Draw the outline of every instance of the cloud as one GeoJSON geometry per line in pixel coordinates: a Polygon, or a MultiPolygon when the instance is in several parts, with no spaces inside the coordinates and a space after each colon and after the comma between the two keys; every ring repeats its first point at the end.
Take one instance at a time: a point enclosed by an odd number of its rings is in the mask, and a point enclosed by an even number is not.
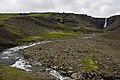
{"type": "Polygon", "coordinates": [[[55,9],[54,3],[50,0],[43,0],[45,1],[41,0],[2,0],[4,1],[0,2],[0,5],[3,7],[0,8],[0,12],[24,12],[37,11],[41,11],[48,10],[49,11],[51,9],[55,9]]]}
{"type": "Polygon", "coordinates": [[[114,14],[119,14],[120,7],[119,3],[120,5],[120,0],[103,0],[105,1],[101,0],[96,0],[98,1],[94,0],[1,0],[0,3],[1,7],[0,8],[0,12],[30,12],[32,11],[47,12],[51,11],[56,12],[69,12],[73,13],[73,12],[81,14],[81,13],[88,14],[94,16],[103,17],[107,17],[114,14]]]}

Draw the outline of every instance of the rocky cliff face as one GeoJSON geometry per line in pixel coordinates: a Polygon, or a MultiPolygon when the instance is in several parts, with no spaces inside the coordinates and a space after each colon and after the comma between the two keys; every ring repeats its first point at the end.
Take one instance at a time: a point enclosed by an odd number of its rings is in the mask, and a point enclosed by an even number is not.
{"type": "Polygon", "coordinates": [[[107,27],[104,29],[107,31],[105,35],[102,35],[106,38],[117,40],[120,40],[120,35],[119,37],[120,33],[120,15],[114,15],[116,16],[109,17],[107,20],[107,27]]]}
{"type": "Polygon", "coordinates": [[[102,29],[104,25],[105,21],[105,18],[96,18],[91,16],[85,15],[77,15],[79,18],[80,19],[91,24],[93,24],[97,27],[96,28],[102,29]]]}
{"type": "Polygon", "coordinates": [[[108,30],[112,31],[120,28],[120,15],[116,15],[111,17],[110,18],[109,16],[107,26],[109,26],[105,29],[108,30]]]}
{"type": "MultiPolygon", "coordinates": [[[[80,14],[66,13],[59,13],[55,14],[52,14],[56,16],[61,16],[63,19],[65,23],[79,24],[85,24],[85,28],[86,26],[89,27],[93,26],[100,29],[102,29],[103,28],[105,20],[105,18],[95,18],[91,16],[89,16],[85,14],[80,14]]],[[[61,18],[60,17],[58,21],[60,21],[61,18]]],[[[74,26],[73,25],[73,27],[74,27],[74,26]]]]}

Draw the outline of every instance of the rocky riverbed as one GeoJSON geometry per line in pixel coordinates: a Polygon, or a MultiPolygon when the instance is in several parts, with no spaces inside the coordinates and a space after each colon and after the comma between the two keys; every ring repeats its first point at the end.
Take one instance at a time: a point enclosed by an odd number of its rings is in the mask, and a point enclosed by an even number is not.
{"type": "Polygon", "coordinates": [[[53,40],[50,42],[45,44],[41,44],[31,47],[22,50],[23,55],[30,61],[31,61],[32,65],[36,65],[39,66],[44,65],[42,66],[50,67],[58,71],[63,74],[63,75],[72,78],[70,79],[82,80],[80,79],[86,80],[90,80],[88,79],[95,80],[119,80],[120,78],[120,42],[118,41],[107,39],[106,39],[99,37],[93,37],[95,38],[89,37],[73,37],[75,38],[67,39],[53,40]]]}

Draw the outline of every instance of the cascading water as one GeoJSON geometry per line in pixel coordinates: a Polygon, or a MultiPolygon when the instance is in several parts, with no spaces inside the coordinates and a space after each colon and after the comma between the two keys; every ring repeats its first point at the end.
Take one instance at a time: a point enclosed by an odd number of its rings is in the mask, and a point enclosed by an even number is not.
{"type": "Polygon", "coordinates": [[[107,18],[105,18],[104,28],[108,27],[107,26],[107,18]]]}
{"type": "Polygon", "coordinates": [[[68,77],[63,77],[60,73],[55,70],[51,68],[49,68],[42,66],[38,67],[37,65],[37,67],[32,65],[30,65],[30,62],[24,58],[25,57],[21,54],[20,54],[19,50],[24,49],[29,47],[34,46],[38,44],[43,44],[51,42],[52,41],[41,41],[43,42],[32,43],[27,45],[23,45],[11,48],[4,51],[0,54],[0,64],[4,64],[11,65],[11,67],[14,67],[25,70],[25,71],[29,71],[36,72],[45,71],[57,78],[61,80],[63,80],[68,77]]]}

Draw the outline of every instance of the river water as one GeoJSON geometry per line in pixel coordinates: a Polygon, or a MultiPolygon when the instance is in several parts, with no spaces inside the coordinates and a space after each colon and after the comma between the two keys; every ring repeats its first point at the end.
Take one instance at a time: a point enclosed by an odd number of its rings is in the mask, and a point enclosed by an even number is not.
{"type": "Polygon", "coordinates": [[[41,41],[41,42],[26,44],[28,45],[22,45],[7,49],[5,51],[1,52],[0,57],[0,64],[4,64],[9,65],[12,67],[14,67],[25,70],[25,71],[40,72],[47,72],[52,75],[58,79],[63,80],[66,78],[68,77],[63,77],[60,73],[55,70],[51,68],[47,68],[43,66],[38,66],[40,67],[36,66],[32,66],[28,60],[27,61],[21,53],[20,55],[20,50],[23,49],[34,46],[38,44],[45,44],[50,42],[52,41],[41,41]]]}
{"type": "MultiPolygon", "coordinates": [[[[40,44],[44,44],[52,42],[50,41],[40,41],[42,42],[31,43],[23,45],[18,46],[4,50],[5,51],[1,52],[0,57],[0,64],[4,64],[9,65],[12,67],[14,67],[25,70],[25,71],[38,72],[47,72],[53,76],[57,78],[55,79],[63,80],[67,80],[65,79],[70,80],[70,78],[68,77],[63,76],[60,72],[55,70],[51,68],[49,68],[42,66],[37,67],[39,66],[35,66],[31,65],[31,63],[27,60],[25,58],[20,52],[20,50],[30,47],[40,44]]],[[[95,37],[95,34],[91,34],[93,35],[85,36],[77,39],[89,39],[95,37]]]]}

